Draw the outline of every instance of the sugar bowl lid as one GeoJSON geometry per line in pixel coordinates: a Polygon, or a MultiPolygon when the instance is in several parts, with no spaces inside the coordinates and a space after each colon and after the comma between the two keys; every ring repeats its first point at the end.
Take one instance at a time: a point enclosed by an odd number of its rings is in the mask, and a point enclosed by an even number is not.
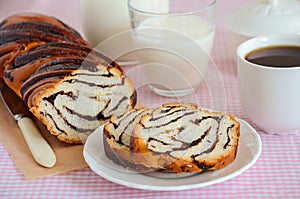
{"type": "Polygon", "coordinates": [[[260,35],[269,34],[300,34],[300,0],[255,0],[241,7],[236,11],[228,16],[225,21],[227,28],[231,31],[247,36],[252,37],[260,35]]]}

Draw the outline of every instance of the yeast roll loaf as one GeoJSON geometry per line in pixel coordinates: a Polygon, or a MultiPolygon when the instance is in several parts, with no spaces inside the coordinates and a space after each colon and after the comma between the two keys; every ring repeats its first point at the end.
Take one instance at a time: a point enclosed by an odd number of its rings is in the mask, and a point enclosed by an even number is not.
{"type": "Polygon", "coordinates": [[[30,110],[46,127],[48,131],[62,141],[70,143],[84,143],[87,137],[99,126],[106,122],[113,114],[117,115],[121,115],[128,110],[134,108],[136,101],[136,94],[135,89],[131,80],[123,71],[117,63],[105,55],[95,50],[82,38],[78,32],[58,19],[53,17],[34,13],[23,13],[10,16],[3,20],[0,26],[0,78],[3,78],[6,84],[21,98],[22,98],[30,110]]]}

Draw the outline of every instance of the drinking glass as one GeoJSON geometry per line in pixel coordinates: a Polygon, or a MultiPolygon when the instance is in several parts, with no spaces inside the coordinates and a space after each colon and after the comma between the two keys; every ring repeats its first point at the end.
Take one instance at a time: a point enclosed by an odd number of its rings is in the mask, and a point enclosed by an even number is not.
{"type": "Polygon", "coordinates": [[[200,85],[203,80],[210,61],[210,55],[213,43],[215,31],[215,0],[128,0],[129,15],[131,20],[133,42],[135,47],[137,59],[147,83],[152,91],[160,95],[170,97],[184,96],[191,93],[200,85]]]}

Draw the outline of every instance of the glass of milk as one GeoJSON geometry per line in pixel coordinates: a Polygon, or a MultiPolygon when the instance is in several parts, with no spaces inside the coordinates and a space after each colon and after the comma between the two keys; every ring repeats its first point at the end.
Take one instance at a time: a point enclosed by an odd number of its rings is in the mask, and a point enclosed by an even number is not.
{"type": "Polygon", "coordinates": [[[102,52],[113,58],[117,59],[121,65],[136,63],[136,58],[133,53],[128,53],[124,51],[120,50],[120,46],[132,46],[132,38],[127,34],[121,34],[124,32],[131,30],[129,15],[128,13],[127,0],[79,0],[79,5],[80,17],[83,31],[84,35],[87,40],[93,47],[102,52]]]}
{"type": "Polygon", "coordinates": [[[215,0],[129,0],[128,5],[132,28],[132,38],[134,45],[136,56],[149,88],[157,94],[164,96],[172,97],[183,96],[192,93],[205,79],[205,72],[209,66],[210,60],[210,54],[213,43],[215,30],[215,0]]]}

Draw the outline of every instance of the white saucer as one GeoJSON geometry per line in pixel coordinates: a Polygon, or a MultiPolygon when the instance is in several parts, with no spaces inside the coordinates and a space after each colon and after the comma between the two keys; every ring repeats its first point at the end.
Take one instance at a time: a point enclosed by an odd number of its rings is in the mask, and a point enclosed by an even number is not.
{"type": "Polygon", "coordinates": [[[237,176],[249,168],[256,162],[260,155],[262,145],[261,140],[257,132],[244,120],[238,119],[241,124],[241,128],[238,152],[235,160],[224,168],[216,171],[212,171],[204,173],[181,174],[177,175],[173,173],[159,172],[158,171],[149,173],[138,173],[134,171],[126,169],[125,168],[114,163],[106,157],[104,150],[102,132],[103,126],[99,127],[94,133],[89,136],[84,146],[83,154],[86,162],[95,173],[112,182],[129,187],[140,189],[165,191],[178,190],[183,190],[203,187],[228,180],[237,176]]]}

